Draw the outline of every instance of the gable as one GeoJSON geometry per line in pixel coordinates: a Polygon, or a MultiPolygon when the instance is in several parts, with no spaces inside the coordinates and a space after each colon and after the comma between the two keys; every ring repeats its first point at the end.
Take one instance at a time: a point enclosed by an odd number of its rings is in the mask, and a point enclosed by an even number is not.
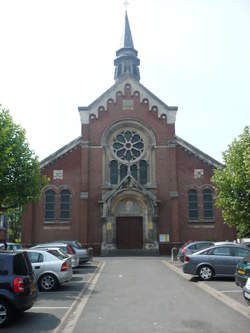
{"type": "Polygon", "coordinates": [[[147,103],[150,111],[157,111],[158,115],[158,118],[162,118],[164,116],[168,124],[174,124],[176,119],[176,115],[178,107],[174,106],[169,106],[163,102],[156,96],[140,83],[131,77],[127,76],[122,80],[117,82],[103,94],[87,107],[78,107],[82,124],[88,124],[91,116],[93,116],[98,120],[99,112],[103,112],[107,110],[107,106],[110,100],[116,101],[118,95],[125,95],[125,92],[128,87],[131,89],[131,95],[140,96],[140,103],[147,103]]]}

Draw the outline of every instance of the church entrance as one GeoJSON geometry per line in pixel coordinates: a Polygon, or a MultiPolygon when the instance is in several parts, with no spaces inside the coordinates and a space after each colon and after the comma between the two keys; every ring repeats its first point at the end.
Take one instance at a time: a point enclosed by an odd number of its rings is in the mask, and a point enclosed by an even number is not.
{"type": "Polygon", "coordinates": [[[143,245],[143,218],[141,217],[117,217],[116,222],[116,232],[117,248],[120,249],[142,249],[143,245]]]}

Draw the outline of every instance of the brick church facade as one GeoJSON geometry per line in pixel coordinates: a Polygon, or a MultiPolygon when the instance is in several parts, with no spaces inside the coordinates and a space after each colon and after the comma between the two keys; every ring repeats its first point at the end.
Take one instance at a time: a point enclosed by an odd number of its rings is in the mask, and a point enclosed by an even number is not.
{"type": "Polygon", "coordinates": [[[97,254],[107,255],[136,250],[136,253],[159,254],[169,252],[170,248],[189,240],[217,240],[234,239],[234,233],[223,222],[220,210],[216,209],[214,202],[214,189],[211,183],[211,178],[214,169],[221,164],[174,134],[177,107],[167,105],[140,83],[139,60],[133,42],[128,19],[126,12],[123,45],[116,53],[115,66],[115,84],[87,107],[79,107],[81,123],[81,136],[77,138],[41,162],[41,173],[49,177],[51,182],[42,190],[41,202],[27,205],[23,218],[22,242],[28,244],[61,239],[77,239],[86,246],[92,246],[97,254]]]}

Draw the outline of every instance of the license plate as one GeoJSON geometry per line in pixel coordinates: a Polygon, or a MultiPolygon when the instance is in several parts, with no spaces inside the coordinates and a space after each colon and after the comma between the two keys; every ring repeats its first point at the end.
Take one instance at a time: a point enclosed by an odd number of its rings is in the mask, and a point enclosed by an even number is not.
{"type": "Polygon", "coordinates": [[[239,268],[238,273],[241,275],[245,275],[245,271],[240,269],[239,268]]]}

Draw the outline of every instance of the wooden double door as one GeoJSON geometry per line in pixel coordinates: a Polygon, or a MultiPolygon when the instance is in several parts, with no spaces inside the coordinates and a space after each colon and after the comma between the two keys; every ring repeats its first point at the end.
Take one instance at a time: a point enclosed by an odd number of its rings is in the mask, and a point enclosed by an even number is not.
{"type": "Polygon", "coordinates": [[[116,222],[116,230],[117,248],[120,249],[141,249],[143,246],[143,218],[141,217],[117,217],[116,222]]]}

